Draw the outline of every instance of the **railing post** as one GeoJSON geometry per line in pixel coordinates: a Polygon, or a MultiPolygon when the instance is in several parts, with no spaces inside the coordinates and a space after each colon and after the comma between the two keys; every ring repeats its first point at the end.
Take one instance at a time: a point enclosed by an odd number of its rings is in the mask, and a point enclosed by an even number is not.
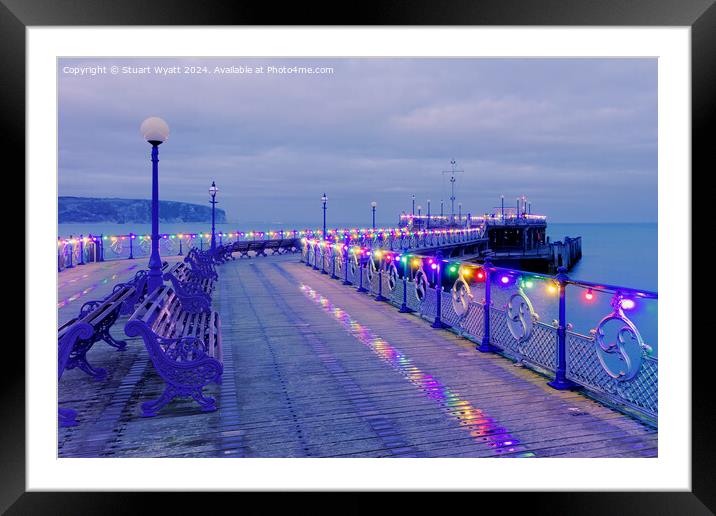
{"type": "MultiPolygon", "coordinates": [[[[403,298],[401,306],[399,310],[400,313],[410,313],[414,311],[407,306],[407,280],[409,273],[409,260],[407,256],[405,256],[406,260],[403,263],[403,298]]],[[[403,253],[407,253],[407,249],[404,248],[403,253]]]]}
{"type": "Polygon", "coordinates": [[[62,242],[60,237],[58,237],[58,252],[57,256],[58,272],[61,272],[62,269],[61,264],[61,253],[64,246],[61,245],[61,241],[62,242]]]}
{"type": "Polygon", "coordinates": [[[382,274],[384,262],[382,258],[382,253],[379,260],[378,269],[378,294],[375,299],[375,301],[387,301],[388,299],[382,295],[383,288],[382,281],[382,274]]]}
{"type": "Polygon", "coordinates": [[[578,388],[579,386],[566,378],[566,329],[567,325],[566,320],[566,290],[568,278],[566,267],[562,266],[558,268],[558,273],[555,278],[559,284],[559,315],[558,338],[557,363],[555,379],[547,384],[555,389],[560,390],[568,390],[578,388]]]}
{"type": "Polygon", "coordinates": [[[359,260],[359,286],[357,290],[359,292],[367,292],[367,289],[363,287],[363,278],[364,258],[364,254],[361,252],[359,260]]]}
{"type": "Polygon", "coordinates": [[[336,251],[335,247],[335,243],[331,249],[332,265],[331,279],[340,279],[336,276],[335,272],[336,266],[336,251]]]}
{"type": "Polygon", "coordinates": [[[102,262],[104,261],[104,239],[103,234],[100,234],[99,241],[100,254],[100,258],[99,261],[102,262]]]}
{"type": "Polygon", "coordinates": [[[79,254],[79,261],[77,265],[84,265],[84,247],[83,236],[81,233],[79,240],[80,251],[79,254]]]}
{"type": "MultiPolygon", "coordinates": [[[[322,249],[321,254],[321,274],[328,274],[326,270],[325,269],[325,255],[326,245],[321,246],[322,249]]],[[[326,242],[326,240],[324,240],[324,245],[326,242]]]]}
{"type": "Polygon", "coordinates": [[[344,278],[343,285],[349,285],[353,284],[348,280],[349,256],[349,242],[348,237],[346,237],[343,252],[344,250],[344,278]]]}
{"type": "Polygon", "coordinates": [[[436,315],[434,321],[431,326],[437,329],[442,329],[447,327],[448,325],[442,322],[441,318],[442,304],[442,283],[441,270],[442,252],[438,250],[435,257],[436,270],[435,268],[437,278],[435,282],[436,298],[436,315]]]}
{"type": "Polygon", "coordinates": [[[319,270],[318,265],[319,246],[319,242],[317,240],[314,245],[314,260],[313,269],[315,270],[319,270]]]}
{"type": "Polygon", "coordinates": [[[88,235],[88,245],[90,245],[92,250],[95,252],[93,253],[88,252],[88,257],[87,261],[90,262],[96,262],[96,249],[97,249],[92,235],[90,232],[88,235]],[[94,254],[94,256],[91,255],[94,254]]]}
{"type": "Polygon", "coordinates": [[[182,249],[183,242],[183,238],[179,238],[179,251],[178,255],[181,256],[183,253],[183,247],[182,249]]]}
{"type": "Polygon", "coordinates": [[[72,242],[72,235],[70,235],[67,246],[65,246],[69,248],[69,262],[70,263],[66,264],[65,268],[74,268],[73,262],[73,258],[74,246],[72,242]]]}
{"type": "Polygon", "coordinates": [[[485,272],[485,298],[484,313],[483,317],[484,321],[483,327],[484,325],[483,337],[480,345],[476,347],[477,350],[483,352],[494,352],[497,348],[490,343],[490,325],[491,303],[491,291],[492,273],[491,269],[492,265],[491,259],[488,257],[484,261],[483,268],[485,272]]]}
{"type": "Polygon", "coordinates": [[[133,253],[133,234],[131,233],[129,233],[129,241],[130,249],[129,258],[127,259],[132,259],[134,258],[133,253]]]}
{"type": "Polygon", "coordinates": [[[306,243],[305,241],[306,251],[306,259],[305,264],[307,267],[311,267],[310,260],[312,250],[311,246],[308,241],[308,237],[306,237],[306,243]]]}

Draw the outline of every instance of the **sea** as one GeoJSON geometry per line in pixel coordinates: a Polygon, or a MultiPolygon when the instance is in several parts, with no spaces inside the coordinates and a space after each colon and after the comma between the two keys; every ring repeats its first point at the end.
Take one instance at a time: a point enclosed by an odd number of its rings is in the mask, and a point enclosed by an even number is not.
{"type": "MultiPolygon", "coordinates": [[[[656,223],[561,223],[549,222],[547,232],[551,241],[563,240],[565,236],[582,238],[582,260],[567,273],[571,279],[621,286],[658,292],[658,235],[656,223]]],[[[585,297],[587,290],[570,287],[567,298],[567,316],[575,332],[588,334],[610,310],[609,306],[610,296],[593,293],[592,301],[588,302],[585,297]]],[[[58,225],[58,236],[65,237],[91,234],[102,235],[150,234],[151,224],[84,224],[74,223],[58,225]]],[[[653,348],[655,356],[658,350],[657,301],[636,299],[636,306],[626,314],[637,327],[644,341],[653,348]]],[[[317,228],[321,224],[277,221],[272,223],[227,223],[217,224],[217,231],[261,231],[303,228],[317,228]]],[[[161,223],[160,233],[210,232],[210,225],[204,223],[161,223]]],[[[540,319],[549,323],[556,315],[554,302],[541,292],[534,294],[534,302],[542,311],[540,319]]],[[[329,227],[356,227],[355,223],[334,223],[329,227]]],[[[377,227],[393,227],[395,222],[377,221],[377,227]]]]}

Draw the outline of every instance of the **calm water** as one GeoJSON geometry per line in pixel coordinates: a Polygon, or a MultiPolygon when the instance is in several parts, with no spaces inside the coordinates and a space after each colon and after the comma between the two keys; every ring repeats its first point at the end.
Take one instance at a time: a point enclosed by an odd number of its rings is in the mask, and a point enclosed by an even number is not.
{"type": "MultiPolygon", "coordinates": [[[[568,273],[571,278],[648,290],[658,291],[658,255],[657,224],[571,224],[549,223],[548,234],[551,240],[562,240],[566,236],[582,236],[583,259],[568,273]]],[[[568,319],[573,325],[575,331],[586,334],[595,327],[601,318],[609,313],[610,296],[596,294],[591,302],[586,302],[582,289],[570,288],[568,292],[568,319]]],[[[60,224],[57,233],[63,237],[89,233],[111,235],[132,233],[139,234],[150,234],[151,228],[150,224],[60,224]]],[[[658,346],[657,329],[657,301],[642,300],[628,314],[638,327],[645,341],[657,351],[658,346]]],[[[549,323],[556,317],[556,302],[539,285],[535,285],[534,291],[529,294],[542,321],[549,323]]],[[[319,225],[307,223],[288,224],[278,221],[271,224],[217,224],[217,231],[286,229],[315,227],[319,225]]],[[[160,225],[160,231],[168,233],[187,232],[208,232],[211,226],[205,223],[173,224],[160,225]]],[[[378,221],[377,225],[387,227],[395,225],[389,221],[378,221]]]]}

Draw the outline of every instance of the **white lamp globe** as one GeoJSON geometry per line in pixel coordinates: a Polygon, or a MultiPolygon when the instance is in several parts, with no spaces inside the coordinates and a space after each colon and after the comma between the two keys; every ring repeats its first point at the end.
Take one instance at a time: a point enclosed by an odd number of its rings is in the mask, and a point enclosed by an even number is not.
{"type": "Polygon", "coordinates": [[[169,128],[166,122],[162,119],[158,117],[150,117],[143,121],[140,127],[140,131],[145,140],[153,144],[160,144],[167,140],[169,135],[169,128]]]}
{"type": "Polygon", "coordinates": [[[371,202],[371,205],[374,209],[377,205],[377,202],[376,201],[372,201],[374,202],[371,202]]]}

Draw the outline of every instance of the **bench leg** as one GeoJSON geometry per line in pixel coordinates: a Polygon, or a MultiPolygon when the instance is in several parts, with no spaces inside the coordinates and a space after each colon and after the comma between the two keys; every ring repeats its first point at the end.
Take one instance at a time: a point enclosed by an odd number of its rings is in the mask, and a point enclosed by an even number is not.
{"type": "Polygon", "coordinates": [[[59,424],[60,427],[71,427],[79,425],[76,419],[77,414],[75,410],[65,408],[58,408],[58,412],[59,424]]]}
{"type": "Polygon", "coordinates": [[[151,417],[156,416],[157,412],[175,398],[178,393],[173,387],[167,386],[161,396],[156,400],[142,403],[143,417],[151,417]]]}
{"type": "MultiPolygon", "coordinates": [[[[185,395],[188,393],[181,393],[172,386],[167,386],[161,396],[156,400],[142,403],[142,417],[152,417],[157,415],[157,412],[169,403],[176,397],[180,395],[185,395]]],[[[200,404],[202,411],[207,412],[215,411],[217,408],[215,399],[210,397],[205,397],[199,388],[191,393],[191,397],[200,404]]]]}
{"type": "Polygon", "coordinates": [[[122,341],[116,340],[108,331],[102,334],[102,338],[106,343],[115,348],[119,351],[123,351],[126,349],[127,345],[126,341],[122,341]]]}
{"type": "Polygon", "coordinates": [[[76,355],[70,357],[67,364],[66,369],[72,369],[77,367],[88,375],[92,376],[94,380],[99,381],[104,380],[107,374],[106,370],[102,368],[95,368],[90,365],[86,358],[86,351],[75,354],[76,355]]]}
{"type": "Polygon", "coordinates": [[[198,402],[202,406],[202,411],[207,412],[214,411],[217,409],[215,399],[210,397],[205,397],[200,389],[192,393],[192,398],[198,402]]]}

